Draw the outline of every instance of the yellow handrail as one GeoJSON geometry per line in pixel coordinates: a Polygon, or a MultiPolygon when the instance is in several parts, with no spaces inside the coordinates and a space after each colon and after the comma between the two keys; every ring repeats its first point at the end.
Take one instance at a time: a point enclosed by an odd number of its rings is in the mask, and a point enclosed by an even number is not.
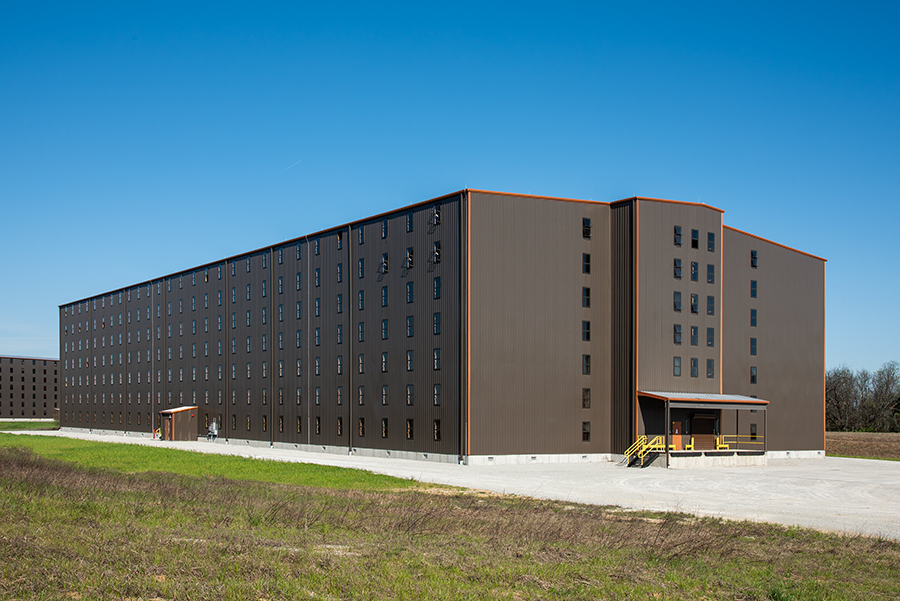
{"type": "Polygon", "coordinates": [[[650,441],[650,442],[646,444],[638,451],[637,455],[641,459],[641,463],[643,466],[644,458],[652,451],[665,452],[665,442],[663,436],[657,436],[650,441]]]}
{"type": "Polygon", "coordinates": [[[642,434],[625,452],[625,459],[627,464],[630,460],[630,457],[638,452],[643,446],[647,440],[647,436],[642,434]]]}

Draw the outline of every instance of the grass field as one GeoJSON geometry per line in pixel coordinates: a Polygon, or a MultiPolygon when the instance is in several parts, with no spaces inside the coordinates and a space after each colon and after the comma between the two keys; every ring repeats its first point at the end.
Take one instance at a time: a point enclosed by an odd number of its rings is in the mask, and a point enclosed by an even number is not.
{"type": "Polygon", "coordinates": [[[51,421],[38,421],[16,420],[0,420],[0,431],[12,431],[35,430],[55,430],[59,429],[59,422],[55,420],[51,421]]]}
{"type": "Polygon", "coordinates": [[[830,456],[837,456],[882,459],[900,460],[900,433],[850,432],[826,432],[826,453],[830,456]]]}
{"type": "Polygon", "coordinates": [[[878,539],[842,536],[762,524],[703,519],[680,514],[656,514],[430,487],[382,476],[347,474],[336,468],[324,476],[315,466],[230,458],[232,474],[212,473],[208,464],[219,457],[176,451],[66,440],[0,435],[0,598],[21,599],[561,599],[895,599],[900,597],[900,543],[878,539]],[[140,453],[111,470],[96,466],[110,459],[110,446],[115,454],[140,453]]]}

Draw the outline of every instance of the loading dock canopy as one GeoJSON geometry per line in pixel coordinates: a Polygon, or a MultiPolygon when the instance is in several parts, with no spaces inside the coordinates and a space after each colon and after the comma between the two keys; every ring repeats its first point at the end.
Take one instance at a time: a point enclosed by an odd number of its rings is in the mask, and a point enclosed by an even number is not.
{"type": "Polygon", "coordinates": [[[769,402],[761,399],[739,395],[672,392],[638,391],[638,395],[668,402],[670,408],[704,409],[765,409],[769,402]]]}

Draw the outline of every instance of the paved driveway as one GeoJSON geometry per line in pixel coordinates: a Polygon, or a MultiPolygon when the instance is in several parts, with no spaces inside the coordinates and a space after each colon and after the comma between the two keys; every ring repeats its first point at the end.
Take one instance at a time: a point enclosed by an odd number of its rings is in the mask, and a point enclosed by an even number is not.
{"type": "Polygon", "coordinates": [[[900,462],[836,458],[800,460],[771,460],[766,467],[713,468],[668,470],[659,468],[629,469],[606,463],[497,465],[491,466],[466,466],[419,461],[338,455],[203,442],[166,442],[134,437],[106,436],[55,431],[53,435],[108,442],[127,443],[276,460],[358,468],[378,473],[427,482],[542,498],[601,505],[615,505],[633,509],[674,510],[700,515],[805,526],[822,530],[879,536],[900,540],[900,462]]]}

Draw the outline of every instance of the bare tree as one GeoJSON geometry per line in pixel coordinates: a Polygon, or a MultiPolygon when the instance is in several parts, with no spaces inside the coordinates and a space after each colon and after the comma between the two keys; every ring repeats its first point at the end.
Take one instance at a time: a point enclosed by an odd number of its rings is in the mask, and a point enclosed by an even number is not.
{"type": "Polygon", "coordinates": [[[826,420],[828,429],[834,431],[851,431],[857,429],[859,421],[858,392],[856,382],[856,376],[850,368],[845,365],[826,371],[826,420]]]}
{"type": "Polygon", "coordinates": [[[889,361],[873,374],[864,369],[855,373],[846,365],[826,371],[826,421],[828,429],[834,431],[849,431],[862,430],[883,431],[900,430],[900,362],[889,361]]]}
{"type": "Polygon", "coordinates": [[[900,365],[895,360],[884,364],[872,377],[871,393],[869,398],[867,415],[869,413],[871,428],[877,431],[889,431],[894,424],[894,416],[900,396],[900,365]]]}

